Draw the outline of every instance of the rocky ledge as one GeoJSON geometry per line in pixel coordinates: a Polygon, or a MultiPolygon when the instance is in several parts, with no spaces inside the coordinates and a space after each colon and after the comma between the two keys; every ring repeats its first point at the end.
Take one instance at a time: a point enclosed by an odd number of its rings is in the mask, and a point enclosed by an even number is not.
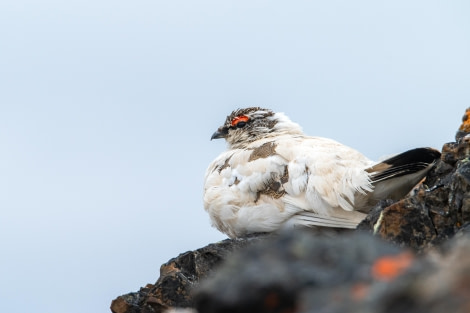
{"type": "Polygon", "coordinates": [[[161,266],[160,275],[155,284],[149,284],[138,291],[117,297],[111,304],[111,312],[120,313],[197,312],[201,313],[272,312],[286,313],[303,312],[359,312],[363,313],[426,312],[470,312],[470,109],[467,109],[454,141],[443,145],[441,158],[422,184],[401,201],[394,203],[386,199],[377,205],[355,231],[325,232],[313,234],[308,230],[235,239],[229,239],[181,254],[161,266]]]}

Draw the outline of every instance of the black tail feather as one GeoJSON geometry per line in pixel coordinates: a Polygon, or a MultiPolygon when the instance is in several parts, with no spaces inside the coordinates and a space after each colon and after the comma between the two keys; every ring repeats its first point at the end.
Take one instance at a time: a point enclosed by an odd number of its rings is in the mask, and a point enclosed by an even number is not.
{"type": "Polygon", "coordinates": [[[406,175],[418,172],[426,168],[440,158],[441,153],[435,149],[429,148],[416,148],[397,155],[383,161],[377,165],[372,167],[367,171],[373,173],[371,177],[372,182],[375,182],[406,175]]]}

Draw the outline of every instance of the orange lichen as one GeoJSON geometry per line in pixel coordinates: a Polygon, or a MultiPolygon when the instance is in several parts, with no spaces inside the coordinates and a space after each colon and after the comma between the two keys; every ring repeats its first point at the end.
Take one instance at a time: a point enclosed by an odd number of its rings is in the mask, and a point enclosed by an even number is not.
{"type": "Polygon", "coordinates": [[[467,108],[465,113],[462,119],[462,123],[459,129],[461,131],[466,132],[470,132],[470,108],[467,108]]]}
{"type": "Polygon", "coordinates": [[[395,278],[401,274],[410,267],[414,259],[413,255],[409,252],[406,252],[391,256],[385,256],[380,258],[376,260],[372,267],[372,274],[374,278],[378,280],[389,281],[395,278]]]}

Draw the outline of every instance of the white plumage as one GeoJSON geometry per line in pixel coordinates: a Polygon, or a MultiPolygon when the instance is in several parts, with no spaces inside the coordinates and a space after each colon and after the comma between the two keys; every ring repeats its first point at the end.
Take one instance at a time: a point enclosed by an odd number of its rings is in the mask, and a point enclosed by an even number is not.
{"type": "Polygon", "coordinates": [[[356,150],[329,139],[304,135],[299,126],[281,113],[275,113],[267,109],[255,108],[235,110],[226,120],[225,124],[214,134],[212,138],[225,138],[228,144],[228,149],[215,159],[209,166],[206,173],[204,187],[204,206],[209,214],[214,226],[231,237],[238,237],[257,232],[272,232],[284,226],[292,226],[296,225],[353,228],[364,218],[367,211],[379,200],[374,195],[374,189],[381,189],[382,196],[384,187],[374,180],[378,173],[387,170],[391,173],[383,181],[396,181],[389,192],[384,192],[394,198],[396,192],[404,195],[401,189],[405,186],[405,195],[425,175],[438,155],[437,151],[430,149],[420,149],[432,155],[411,164],[422,163],[407,175],[393,171],[394,164],[372,162],[356,150]]]}

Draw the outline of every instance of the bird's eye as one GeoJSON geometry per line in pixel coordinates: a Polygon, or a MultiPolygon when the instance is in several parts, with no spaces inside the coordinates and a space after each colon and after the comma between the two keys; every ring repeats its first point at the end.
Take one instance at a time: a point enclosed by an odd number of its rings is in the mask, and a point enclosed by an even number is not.
{"type": "Polygon", "coordinates": [[[245,126],[246,124],[246,122],[241,121],[237,123],[236,126],[237,128],[241,128],[245,126]]]}
{"type": "Polygon", "coordinates": [[[249,120],[249,117],[244,115],[242,115],[234,118],[231,123],[232,127],[234,127],[241,128],[245,126],[249,120]]]}

